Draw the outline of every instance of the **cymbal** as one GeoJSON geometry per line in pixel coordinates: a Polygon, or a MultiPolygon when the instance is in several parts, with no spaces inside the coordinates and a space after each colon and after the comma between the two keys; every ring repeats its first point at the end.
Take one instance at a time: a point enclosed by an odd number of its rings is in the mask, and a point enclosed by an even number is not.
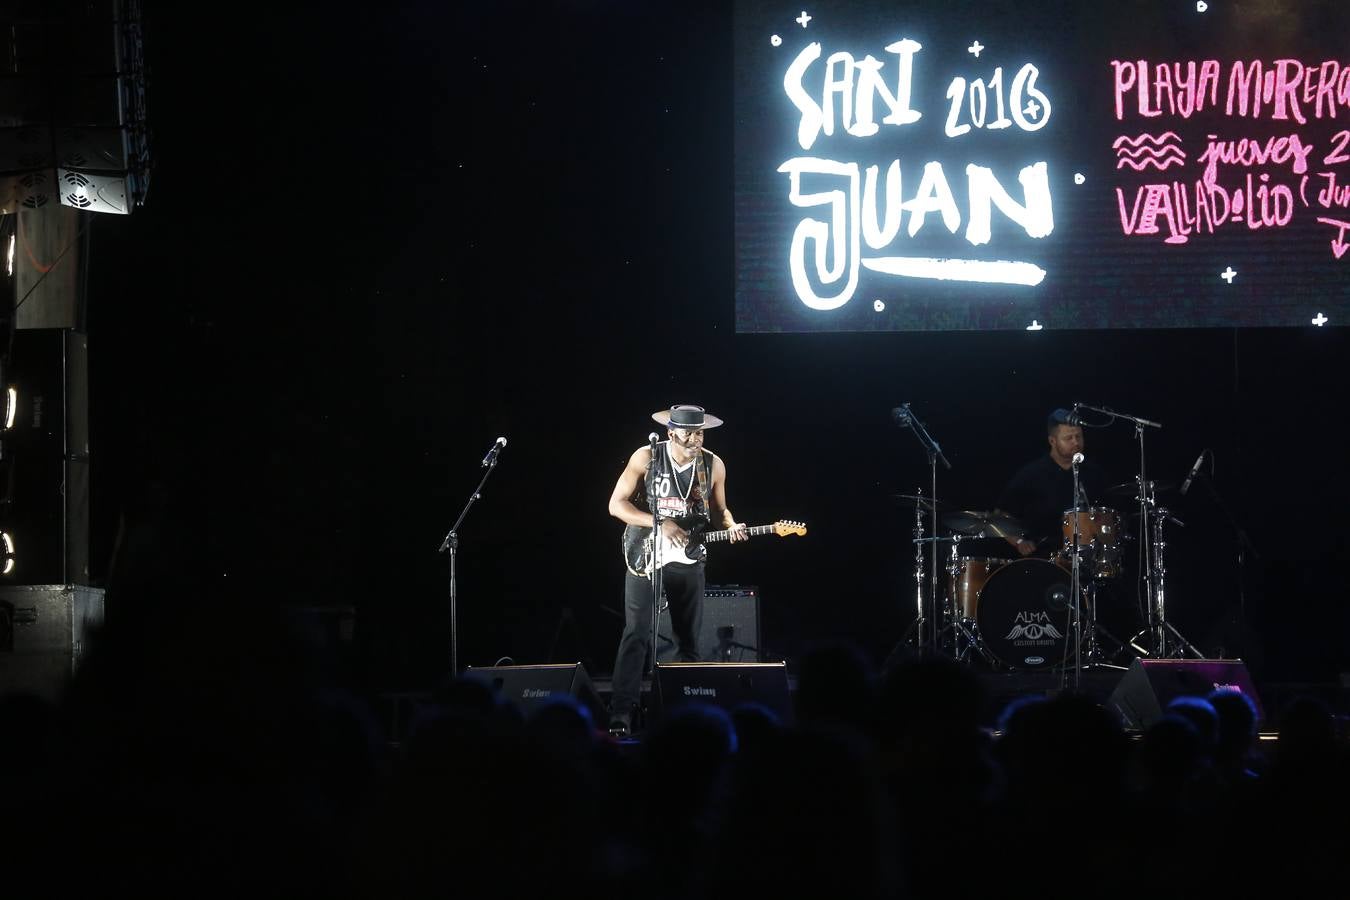
{"type": "Polygon", "coordinates": [[[1020,521],[1006,514],[988,511],[957,510],[943,515],[943,524],[954,531],[966,534],[975,534],[982,533],[988,536],[1005,537],[1020,537],[1026,534],[1027,528],[1020,521]]]}
{"type": "MultiPolygon", "coordinates": [[[[1117,495],[1127,495],[1132,496],[1137,494],[1138,490],[1137,482],[1133,480],[1114,485],[1106,489],[1106,493],[1117,495]]],[[[1153,484],[1155,493],[1165,493],[1173,491],[1178,487],[1175,481],[1154,481],[1153,484]]]]}

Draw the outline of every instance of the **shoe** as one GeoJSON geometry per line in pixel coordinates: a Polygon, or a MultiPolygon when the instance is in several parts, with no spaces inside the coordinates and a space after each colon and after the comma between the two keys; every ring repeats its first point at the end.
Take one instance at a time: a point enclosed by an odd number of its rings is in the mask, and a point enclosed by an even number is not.
{"type": "Polygon", "coordinates": [[[608,729],[611,736],[622,739],[630,737],[632,732],[632,718],[631,713],[617,713],[611,716],[608,729]]]}

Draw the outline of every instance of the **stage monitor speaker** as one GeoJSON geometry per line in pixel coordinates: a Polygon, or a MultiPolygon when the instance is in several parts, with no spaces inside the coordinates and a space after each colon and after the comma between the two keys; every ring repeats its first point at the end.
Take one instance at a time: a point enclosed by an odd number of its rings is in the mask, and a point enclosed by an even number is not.
{"type": "Polygon", "coordinates": [[[54,702],[58,700],[78,666],[92,632],[104,622],[104,591],[99,588],[55,584],[51,585],[12,585],[0,587],[0,693],[13,691],[34,694],[54,702]]]}
{"type": "Polygon", "coordinates": [[[1127,729],[1146,729],[1163,716],[1167,704],[1179,696],[1205,696],[1216,689],[1227,688],[1239,690],[1255,703],[1259,722],[1263,719],[1262,705],[1245,665],[1241,660],[1141,660],[1136,658],[1107,701],[1107,708],[1117,712],[1127,729]]]}
{"type": "MultiPolygon", "coordinates": [[[[704,662],[758,662],[762,660],[759,617],[759,591],[758,587],[734,585],[719,586],[707,585],[705,589],[702,627],[698,639],[699,650],[704,662]]],[[[668,608],[662,610],[658,626],[657,643],[657,662],[675,662],[676,651],[668,608]]]]}
{"type": "Polygon", "coordinates": [[[661,716],[686,703],[700,703],[714,705],[730,711],[743,704],[754,703],[764,706],[778,716],[783,723],[790,724],[793,719],[789,685],[785,663],[657,663],[655,678],[655,707],[661,716]]]}
{"type": "Polygon", "coordinates": [[[537,711],[554,697],[573,696],[589,709],[597,725],[602,725],[607,721],[605,707],[584,666],[580,663],[563,664],[478,667],[466,667],[466,675],[475,676],[487,681],[499,695],[518,706],[527,717],[537,711]]]}

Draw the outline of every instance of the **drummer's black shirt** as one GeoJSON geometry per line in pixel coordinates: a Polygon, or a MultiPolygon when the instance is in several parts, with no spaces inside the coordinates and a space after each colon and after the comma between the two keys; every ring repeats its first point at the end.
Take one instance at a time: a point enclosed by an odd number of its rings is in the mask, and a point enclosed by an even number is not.
{"type": "Polygon", "coordinates": [[[999,496],[997,507],[1021,520],[1028,528],[1027,538],[1038,544],[1036,555],[1043,556],[1061,546],[1064,512],[1076,506],[1104,505],[1105,476],[1100,468],[1087,461],[1079,465],[1080,503],[1073,503],[1073,469],[1062,469],[1048,453],[1025,465],[1014,474],[999,496]]]}

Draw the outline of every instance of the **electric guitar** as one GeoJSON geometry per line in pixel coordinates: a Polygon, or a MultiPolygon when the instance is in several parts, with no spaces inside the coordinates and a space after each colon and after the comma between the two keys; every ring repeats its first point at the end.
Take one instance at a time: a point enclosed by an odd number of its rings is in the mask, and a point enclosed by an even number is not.
{"type": "MultiPolygon", "coordinates": [[[[670,563],[694,564],[706,559],[706,544],[729,540],[730,529],[707,531],[709,523],[705,517],[692,515],[673,519],[676,523],[689,534],[689,543],[683,547],[674,546],[663,534],[659,536],[661,543],[660,561],[654,568],[670,563]]],[[[653,570],[652,528],[626,525],[622,537],[622,551],[628,571],[637,576],[650,578],[653,570]]],[[[805,535],[808,528],[801,522],[780,520],[770,525],[749,526],[745,530],[746,535],[755,536],[772,533],[782,537],[790,535],[805,535]]]]}

